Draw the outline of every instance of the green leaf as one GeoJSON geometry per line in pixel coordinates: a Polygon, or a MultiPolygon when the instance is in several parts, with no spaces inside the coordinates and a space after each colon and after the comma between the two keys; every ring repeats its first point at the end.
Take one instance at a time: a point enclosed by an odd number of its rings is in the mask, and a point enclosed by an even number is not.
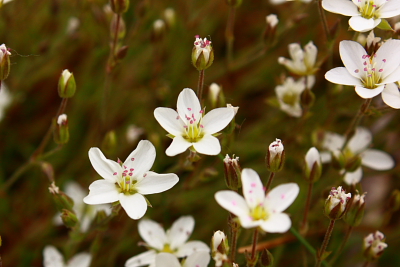
{"type": "Polygon", "coordinates": [[[379,29],[386,30],[394,31],[389,23],[386,19],[381,19],[381,21],[379,25],[377,26],[379,29]]]}

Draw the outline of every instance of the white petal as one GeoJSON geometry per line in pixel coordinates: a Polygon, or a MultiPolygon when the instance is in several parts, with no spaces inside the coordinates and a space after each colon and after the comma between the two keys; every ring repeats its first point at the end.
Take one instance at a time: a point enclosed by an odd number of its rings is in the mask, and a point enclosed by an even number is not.
{"type": "Polygon", "coordinates": [[[86,196],[83,200],[86,204],[90,204],[92,205],[110,203],[114,202],[119,200],[119,194],[116,184],[107,180],[97,180],[92,183],[89,187],[90,192],[88,196],[86,196]]]}
{"type": "Polygon", "coordinates": [[[396,109],[400,109],[400,92],[396,84],[392,83],[388,83],[390,84],[387,84],[381,95],[384,102],[389,106],[396,109]]]}
{"type": "Polygon", "coordinates": [[[43,255],[44,259],[43,263],[44,267],[63,267],[64,265],[64,260],[62,255],[61,254],[55,247],[51,246],[46,246],[43,251],[43,255]]]}
{"type": "Polygon", "coordinates": [[[346,172],[344,176],[344,182],[349,185],[356,184],[360,182],[362,177],[362,169],[361,167],[356,170],[357,171],[351,172],[346,172]]]}
{"type": "Polygon", "coordinates": [[[160,107],[154,110],[154,114],[155,118],[162,127],[168,132],[175,136],[183,134],[182,133],[184,124],[183,122],[176,111],[170,108],[166,108],[160,107]]]}
{"type": "Polygon", "coordinates": [[[188,256],[194,253],[195,252],[209,252],[210,250],[209,248],[204,242],[200,241],[189,241],[178,249],[178,251],[174,254],[179,258],[188,256]]]}
{"type": "Polygon", "coordinates": [[[200,103],[198,98],[193,90],[189,88],[184,88],[178,97],[177,106],[178,112],[182,120],[183,120],[188,117],[191,118],[195,117],[196,121],[200,121],[199,120],[202,114],[199,112],[201,112],[201,108],[200,103]]]}
{"type": "MultiPolygon", "coordinates": [[[[397,67],[396,69],[387,76],[385,78],[381,83],[382,84],[386,84],[396,82],[399,80],[400,72],[400,67],[397,67]]],[[[388,61],[390,62],[394,64],[396,63],[392,61],[388,61]]]]}
{"type": "Polygon", "coordinates": [[[160,253],[156,255],[155,259],[155,263],[156,267],[181,267],[181,263],[180,265],[178,258],[174,255],[169,253],[160,253]]]}
{"type": "Polygon", "coordinates": [[[321,158],[321,162],[323,163],[327,163],[331,161],[332,157],[330,152],[324,151],[323,150],[320,154],[321,158]]]}
{"type": "Polygon", "coordinates": [[[265,231],[271,233],[282,233],[286,232],[290,229],[291,225],[291,221],[288,215],[284,213],[279,213],[275,214],[271,214],[267,221],[263,221],[260,226],[265,231]]]}
{"type": "Polygon", "coordinates": [[[282,184],[274,188],[268,193],[264,203],[264,207],[268,207],[268,209],[274,213],[279,213],[283,211],[291,205],[296,198],[299,192],[299,186],[295,183],[289,183],[285,184],[282,184]]]}
{"type": "Polygon", "coordinates": [[[263,221],[261,220],[253,221],[253,218],[248,214],[245,216],[238,216],[240,223],[242,227],[247,229],[252,228],[259,227],[263,221]]]}
{"type": "Polygon", "coordinates": [[[324,135],[324,137],[322,147],[331,151],[340,150],[341,150],[345,142],[345,138],[342,136],[336,133],[330,132],[326,132],[324,135]]]}
{"type": "Polygon", "coordinates": [[[348,40],[340,42],[339,49],[341,58],[346,68],[351,75],[357,78],[361,78],[362,76],[362,70],[364,67],[363,62],[364,64],[365,59],[361,58],[367,54],[365,50],[358,42],[352,41],[346,41],[348,40]]]}
{"type": "Polygon", "coordinates": [[[149,171],[145,173],[146,176],[135,185],[138,192],[139,193],[143,195],[153,194],[163,192],[170,189],[171,188],[179,181],[179,179],[177,175],[172,173],[168,174],[158,174],[154,172],[149,171]]]}
{"type": "Polygon", "coordinates": [[[148,265],[155,262],[156,255],[157,255],[156,251],[152,250],[150,250],[145,252],[130,258],[126,261],[125,266],[126,267],[135,267],[148,265]]]}
{"type": "Polygon", "coordinates": [[[168,242],[166,234],[164,230],[160,224],[154,221],[147,219],[143,219],[139,221],[138,226],[138,230],[140,235],[143,239],[150,247],[158,250],[162,250],[163,249],[165,244],[168,242]]]}
{"type": "Polygon", "coordinates": [[[348,70],[344,67],[338,67],[328,71],[325,75],[326,80],[336,84],[350,85],[351,86],[362,85],[362,84],[361,80],[351,75],[348,70]]]}
{"type": "Polygon", "coordinates": [[[308,167],[311,170],[315,162],[319,163],[320,165],[321,161],[321,157],[318,151],[315,147],[313,147],[309,149],[305,157],[305,160],[308,167]]]}
{"type": "Polygon", "coordinates": [[[83,202],[83,198],[87,195],[87,193],[78,183],[73,181],[69,181],[65,186],[65,193],[70,197],[71,197],[74,202],[74,207],[75,209],[77,205],[81,207],[82,207],[83,202]]]}
{"type": "Polygon", "coordinates": [[[242,180],[243,194],[246,201],[250,209],[251,209],[264,202],[265,196],[265,192],[263,186],[263,185],[258,174],[252,169],[246,168],[242,170],[242,180]]]}
{"type": "Polygon", "coordinates": [[[249,216],[249,208],[244,198],[237,193],[233,191],[223,190],[225,191],[220,191],[215,194],[215,198],[219,205],[230,212],[240,217],[242,216],[247,217],[249,216]]]}
{"type": "Polygon", "coordinates": [[[373,98],[374,97],[382,92],[385,86],[383,85],[381,85],[374,89],[369,89],[362,86],[356,86],[355,89],[356,93],[361,97],[365,99],[373,98]]]}
{"type": "Polygon", "coordinates": [[[117,162],[107,159],[98,147],[94,147],[89,150],[89,158],[91,163],[93,167],[100,176],[107,180],[114,182],[116,182],[116,178],[114,174],[115,173],[121,173],[121,168],[119,164],[117,162]]]}
{"type": "Polygon", "coordinates": [[[207,267],[210,261],[210,254],[207,252],[196,252],[192,254],[186,259],[186,260],[183,266],[184,267],[207,267]]]}
{"type": "Polygon", "coordinates": [[[133,195],[126,195],[122,193],[120,193],[120,201],[121,205],[124,209],[129,217],[135,220],[137,220],[143,217],[146,212],[147,208],[147,203],[143,195],[137,193],[133,195]]]}
{"type": "Polygon", "coordinates": [[[177,220],[173,223],[172,227],[169,230],[167,234],[169,242],[171,249],[175,250],[176,249],[183,245],[188,239],[192,233],[192,232],[194,228],[195,222],[192,216],[182,216],[177,220]]]}
{"type": "Polygon", "coordinates": [[[183,136],[177,135],[179,136],[175,136],[172,142],[168,148],[167,147],[166,154],[169,156],[174,156],[181,153],[185,152],[192,144],[182,137],[183,136]]]}
{"type": "Polygon", "coordinates": [[[385,1],[385,5],[384,3],[379,10],[380,17],[383,18],[388,18],[400,15],[400,2],[398,1],[392,0],[390,1],[385,1]]]}
{"type": "Polygon", "coordinates": [[[380,23],[381,19],[376,19],[370,18],[372,19],[367,19],[363,17],[359,16],[354,16],[350,18],[349,23],[350,27],[355,31],[361,32],[365,32],[370,30],[374,28],[380,23]]]}
{"type": "Polygon", "coordinates": [[[322,3],[322,7],[326,10],[333,13],[341,14],[347,16],[354,16],[359,14],[356,4],[355,6],[351,1],[347,0],[323,0],[322,3]]]}
{"type": "Polygon", "coordinates": [[[195,143],[193,143],[193,146],[198,153],[208,155],[218,155],[221,151],[221,147],[218,138],[215,137],[211,135],[204,135],[202,139],[195,143]]]}
{"type": "MultiPolygon", "coordinates": [[[[400,40],[392,40],[385,41],[382,45],[377,51],[374,60],[376,63],[376,69],[383,69],[382,74],[382,78],[385,84],[388,76],[397,69],[399,68],[400,54],[400,40]]],[[[387,82],[394,82],[399,80],[397,73],[397,80],[389,81],[387,82]]]]}
{"type": "Polygon", "coordinates": [[[392,169],[395,165],[395,163],[393,159],[389,154],[379,150],[373,149],[368,149],[361,154],[362,160],[362,165],[370,168],[376,170],[387,170],[392,169]]]}
{"type": "Polygon", "coordinates": [[[356,131],[354,135],[349,141],[347,145],[347,149],[348,147],[353,153],[358,154],[360,153],[368,147],[372,140],[372,136],[371,132],[367,129],[363,127],[357,127],[356,131]]]}
{"type": "Polygon", "coordinates": [[[89,267],[92,259],[91,255],[88,253],[79,253],[69,260],[67,266],[65,267],[89,267]]]}
{"type": "Polygon", "coordinates": [[[225,128],[231,121],[233,118],[235,114],[234,110],[231,108],[216,108],[207,113],[204,117],[202,121],[202,124],[204,128],[204,132],[208,134],[213,134],[218,132],[225,128]]]}
{"type": "Polygon", "coordinates": [[[145,172],[150,170],[155,160],[156,155],[156,151],[154,145],[150,141],[146,140],[141,140],[138,144],[137,148],[133,151],[131,153],[124,162],[124,166],[125,166],[129,169],[133,168],[133,176],[140,180],[145,172]]]}

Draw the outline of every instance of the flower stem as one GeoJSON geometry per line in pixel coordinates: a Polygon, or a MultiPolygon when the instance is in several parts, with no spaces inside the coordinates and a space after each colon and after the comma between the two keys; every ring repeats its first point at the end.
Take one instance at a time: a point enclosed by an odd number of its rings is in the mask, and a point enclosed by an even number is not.
{"type": "Polygon", "coordinates": [[[204,82],[204,71],[206,70],[200,70],[199,73],[198,86],[197,95],[199,99],[201,105],[202,101],[202,98],[204,82]]]}
{"type": "Polygon", "coordinates": [[[275,172],[270,172],[270,175],[267,183],[265,189],[265,193],[267,194],[271,185],[273,179],[275,175],[275,172]]]}
{"type": "Polygon", "coordinates": [[[116,25],[114,34],[114,38],[112,48],[112,52],[113,60],[115,60],[116,56],[116,51],[117,43],[118,39],[119,31],[121,16],[120,14],[117,14],[116,25]]]}
{"type": "Polygon", "coordinates": [[[327,230],[322,244],[320,249],[317,251],[316,256],[316,262],[315,267],[320,267],[321,265],[322,258],[325,251],[329,242],[334,226],[335,222],[335,220],[330,220],[330,223],[327,230]]]}
{"type": "Polygon", "coordinates": [[[336,261],[338,257],[342,252],[346,244],[351,233],[353,229],[353,226],[349,226],[347,229],[345,236],[340,246],[340,247],[333,257],[329,262],[332,265],[336,261]]]}
{"type": "Polygon", "coordinates": [[[311,180],[309,183],[307,198],[305,206],[304,214],[300,229],[300,233],[304,235],[307,232],[308,228],[308,215],[310,207],[312,193],[313,185],[314,184],[311,180]]]}
{"type": "Polygon", "coordinates": [[[256,264],[257,263],[256,258],[256,250],[258,238],[258,228],[255,228],[253,238],[252,248],[250,262],[248,259],[247,266],[248,267],[254,267],[256,264]]]}
{"type": "Polygon", "coordinates": [[[328,43],[331,39],[330,34],[328,26],[325,15],[324,10],[322,6],[322,0],[318,0],[318,9],[322,24],[323,24],[323,27],[328,43]]]}
{"type": "Polygon", "coordinates": [[[227,51],[226,49],[227,54],[226,54],[228,70],[230,68],[233,58],[233,52],[234,32],[234,25],[236,9],[234,5],[229,5],[229,7],[227,25],[226,29],[225,34],[227,45],[227,51]]]}
{"type": "Polygon", "coordinates": [[[231,213],[228,219],[228,223],[230,227],[231,233],[231,240],[230,255],[230,259],[229,257],[230,262],[235,262],[236,258],[237,243],[239,227],[238,223],[234,220],[236,216],[232,214],[231,213]]]}

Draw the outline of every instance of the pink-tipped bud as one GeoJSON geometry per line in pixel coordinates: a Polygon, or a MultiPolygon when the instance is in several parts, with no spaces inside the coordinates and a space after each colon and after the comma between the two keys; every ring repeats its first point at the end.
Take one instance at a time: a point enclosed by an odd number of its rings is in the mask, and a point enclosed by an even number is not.
{"type": "Polygon", "coordinates": [[[192,52],[192,63],[199,71],[204,70],[211,66],[213,62],[214,58],[214,52],[211,43],[212,42],[206,39],[208,38],[201,39],[199,35],[196,35],[195,38],[194,46],[192,52]]]}
{"type": "Polygon", "coordinates": [[[348,204],[350,199],[351,199],[351,193],[345,193],[345,192],[340,185],[336,190],[336,188],[332,188],[328,197],[325,202],[325,206],[324,211],[326,216],[332,220],[336,220],[342,218],[345,213],[348,204]]]}
{"type": "Polygon", "coordinates": [[[238,157],[230,158],[227,154],[225,158],[223,161],[224,163],[225,179],[227,187],[232,190],[238,190],[241,186],[241,168],[239,164],[239,159],[238,157]]]}
{"type": "Polygon", "coordinates": [[[368,261],[376,261],[382,254],[384,250],[388,245],[385,242],[385,237],[381,232],[377,231],[374,233],[372,233],[368,235],[368,236],[364,238],[363,249],[364,253],[363,253],[367,260],[368,261]]]}
{"type": "Polygon", "coordinates": [[[271,172],[277,172],[281,170],[282,170],[284,164],[285,158],[285,154],[284,147],[280,139],[277,139],[269,145],[269,148],[266,157],[266,161],[267,169],[271,172]]]}

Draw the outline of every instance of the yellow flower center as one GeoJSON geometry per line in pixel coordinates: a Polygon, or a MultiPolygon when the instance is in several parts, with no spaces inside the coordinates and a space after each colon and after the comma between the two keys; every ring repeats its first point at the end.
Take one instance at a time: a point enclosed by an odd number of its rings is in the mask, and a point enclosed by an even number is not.
{"type": "Polygon", "coordinates": [[[251,211],[250,215],[253,219],[254,221],[261,220],[267,220],[269,218],[269,214],[268,213],[264,208],[262,205],[258,205],[251,211]]]}
{"type": "Polygon", "coordinates": [[[286,92],[283,97],[282,100],[285,104],[292,106],[294,106],[297,102],[298,104],[298,95],[296,93],[292,92],[286,92]]]}
{"type": "Polygon", "coordinates": [[[360,5],[358,9],[361,14],[361,16],[367,19],[376,18],[377,18],[376,10],[380,8],[376,6],[374,2],[375,1],[364,0],[364,3],[360,5]]]}
{"type": "Polygon", "coordinates": [[[159,251],[162,252],[169,253],[173,254],[175,251],[171,249],[170,245],[169,244],[165,244],[163,250],[159,251]]]}

